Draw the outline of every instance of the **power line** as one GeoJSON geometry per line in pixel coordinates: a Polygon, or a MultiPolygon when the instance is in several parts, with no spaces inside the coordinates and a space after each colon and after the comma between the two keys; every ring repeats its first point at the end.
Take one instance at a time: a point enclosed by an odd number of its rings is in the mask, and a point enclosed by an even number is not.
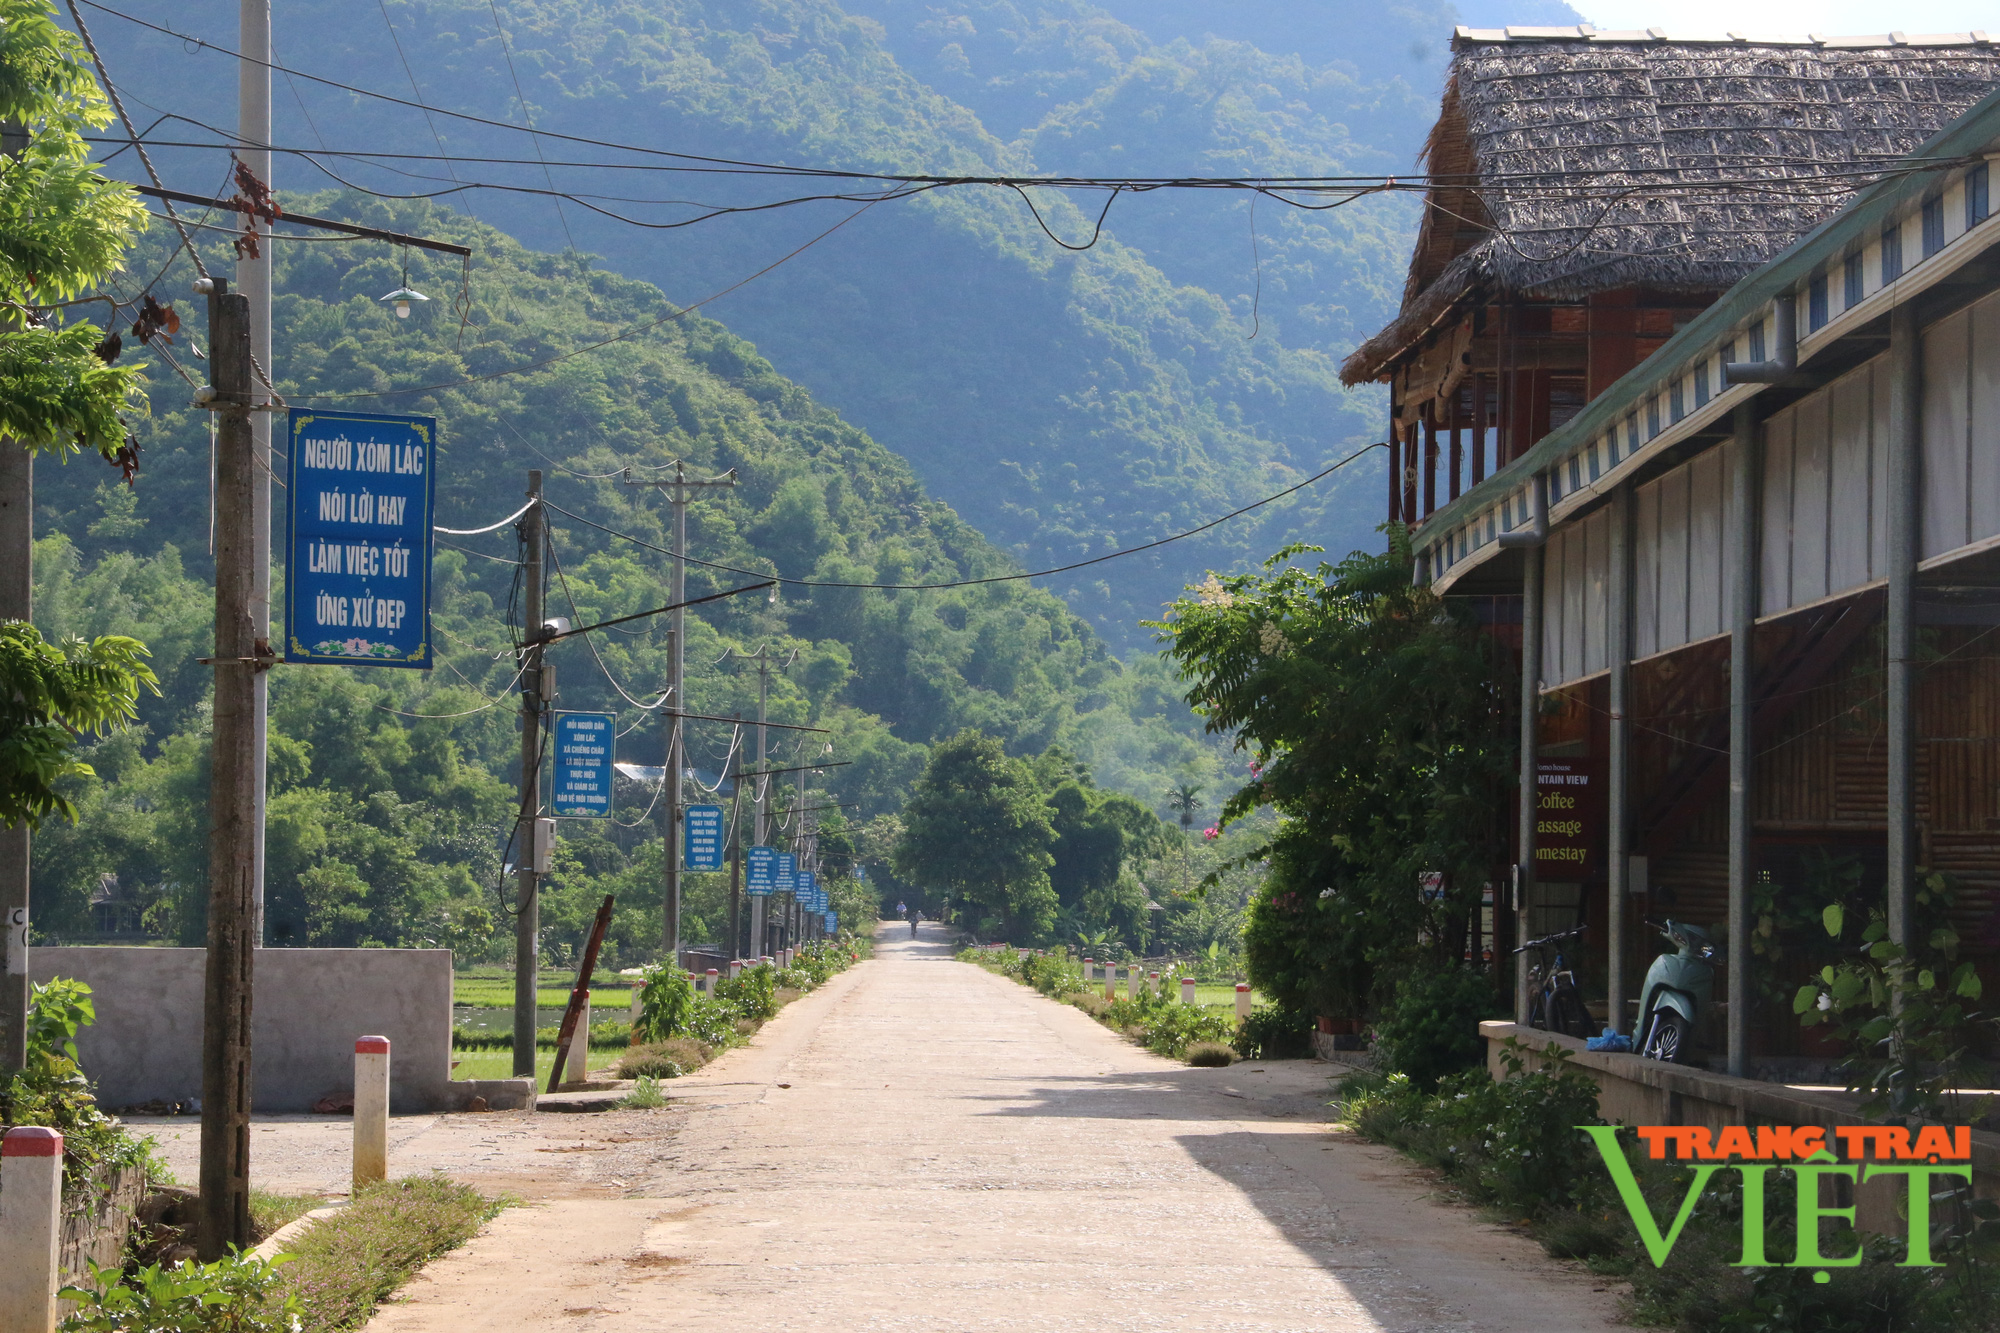
{"type": "MultiPolygon", "coordinates": [[[[1081,561],[1037,571],[925,584],[891,584],[824,581],[792,578],[764,571],[751,570],[687,556],[689,563],[793,586],[838,589],[900,591],[940,590],[1049,577],[1147,551],[1199,534],[1304,489],[1372,450],[1389,446],[1380,442],[1370,444],[1296,484],[1198,526],[1140,545],[1081,561]]],[[[574,513],[545,500],[545,507],[646,549],[670,556],[673,552],[574,513]]]]}
{"type": "Polygon", "coordinates": [[[629,327],[607,338],[518,367],[452,381],[410,388],[325,394],[293,394],[294,401],[339,401],[388,397],[444,391],[532,372],[563,361],[625,341],[669,323],[677,321],[766,275],[844,227],[874,205],[865,204],[846,217],[752,274],[685,307],[680,307],[657,319],[629,327]]]}

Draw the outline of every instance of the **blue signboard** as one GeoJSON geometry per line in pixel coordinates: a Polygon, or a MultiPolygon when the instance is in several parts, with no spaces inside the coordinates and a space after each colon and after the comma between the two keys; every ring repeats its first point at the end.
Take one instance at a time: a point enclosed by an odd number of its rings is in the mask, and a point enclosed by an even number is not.
{"type": "Polygon", "coordinates": [[[683,821],[683,867],[691,871],[708,871],[722,869],[724,862],[723,810],[716,805],[691,805],[685,809],[683,821]]]}
{"type": "Polygon", "coordinates": [[[745,856],[746,873],[745,880],[745,892],[752,897],[763,897],[773,894],[777,858],[778,854],[769,846],[758,845],[749,848],[745,856]]]}
{"type": "Polygon", "coordinates": [[[553,758],[549,795],[550,812],[557,817],[604,818],[610,815],[612,803],[615,716],[602,713],[562,712],[555,715],[552,740],[553,758]]]}
{"type": "Polygon", "coordinates": [[[778,893],[790,893],[794,891],[796,874],[796,858],[794,854],[781,853],[776,856],[776,864],[773,879],[774,890],[778,893]]]}
{"type": "Polygon", "coordinates": [[[802,906],[808,911],[818,910],[818,889],[816,875],[812,872],[801,872],[797,875],[794,892],[802,906]]]}
{"type": "Polygon", "coordinates": [[[429,601],[436,446],[435,418],[297,409],[289,414],[287,480],[288,534],[285,576],[284,657],[287,662],[430,668],[429,601]]]}
{"type": "Polygon", "coordinates": [[[830,910],[825,915],[828,935],[837,934],[838,913],[830,910]]]}

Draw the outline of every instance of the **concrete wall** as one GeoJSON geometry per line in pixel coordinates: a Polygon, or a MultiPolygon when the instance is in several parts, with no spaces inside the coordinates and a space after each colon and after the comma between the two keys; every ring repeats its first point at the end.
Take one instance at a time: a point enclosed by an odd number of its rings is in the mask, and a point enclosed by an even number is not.
{"type": "MultiPolygon", "coordinates": [[[[454,1110],[468,1097],[465,1084],[451,1084],[452,956],[448,949],[261,949],[256,957],[253,997],[253,1106],[258,1113],[305,1113],[322,1096],[352,1092],[354,1039],[367,1034],[387,1035],[392,1044],[392,1109],[398,1113],[454,1110]]],[[[61,975],[91,985],[98,1021],[78,1036],[82,1067],[95,1082],[100,1103],[113,1109],[158,1099],[185,1100],[201,1093],[201,1043],[205,950],[139,947],[55,947],[30,951],[31,978],[39,983],[61,975]]]]}
{"type": "MultiPolygon", "coordinates": [[[[1625,1125],[1700,1125],[1714,1130],[1730,1125],[1822,1126],[1832,1147],[1836,1126],[1874,1123],[1858,1114],[1858,1099],[1848,1094],[1744,1079],[1691,1066],[1659,1062],[1628,1053],[1589,1052],[1582,1040],[1497,1020],[1480,1022],[1491,1075],[1497,1080],[1508,1076],[1503,1059],[1510,1038],[1530,1049],[1517,1052],[1529,1071],[1550,1063],[1542,1054],[1552,1043],[1569,1053],[1569,1065],[1598,1084],[1598,1114],[1607,1122],[1625,1125]]],[[[1871,1180],[1857,1191],[1858,1228],[1883,1234],[1906,1234],[1898,1211],[1907,1189],[1901,1178],[1871,1180]]],[[[1974,1193],[1981,1198],[2000,1198],[2000,1134],[1973,1130],[1971,1159],[1974,1193]]]]}

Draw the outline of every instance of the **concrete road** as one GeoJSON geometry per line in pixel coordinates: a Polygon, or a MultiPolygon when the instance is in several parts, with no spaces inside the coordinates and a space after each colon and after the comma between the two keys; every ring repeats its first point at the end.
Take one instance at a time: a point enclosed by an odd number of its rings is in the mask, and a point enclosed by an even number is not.
{"type": "Polygon", "coordinates": [[[462,1330],[1036,1330],[1509,1330],[1582,1333],[1612,1327],[1615,1295],[1578,1268],[1548,1260],[1535,1245],[1426,1197],[1424,1181],[1391,1153],[1327,1132],[1328,1067],[1311,1062],[1248,1063],[1221,1070],[1196,1070],[1146,1054],[1070,1007],[950,958],[940,932],[913,943],[901,925],[885,929],[877,957],[788,1008],[751,1045],[672,1085],[677,1111],[652,1113],[672,1144],[624,1197],[552,1198],[504,1213],[479,1239],[430,1267],[368,1326],[371,1333],[458,1333],[462,1330]]]}

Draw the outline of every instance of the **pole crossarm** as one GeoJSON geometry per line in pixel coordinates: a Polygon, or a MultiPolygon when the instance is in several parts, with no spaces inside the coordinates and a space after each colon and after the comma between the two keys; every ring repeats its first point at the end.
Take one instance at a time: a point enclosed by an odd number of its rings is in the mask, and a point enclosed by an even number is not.
{"type": "MultiPolygon", "coordinates": [[[[276,220],[303,226],[333,231],[386,242],[466,257],[473,253],[468,246],[302,214],[284,213],[276,220]]],[[[145,196],[214,209],[244,213],[252,212],[249,205],[231,200],[220,200],[182,191],[149,186],[133,186],[134,191],[145,196]]]]}

